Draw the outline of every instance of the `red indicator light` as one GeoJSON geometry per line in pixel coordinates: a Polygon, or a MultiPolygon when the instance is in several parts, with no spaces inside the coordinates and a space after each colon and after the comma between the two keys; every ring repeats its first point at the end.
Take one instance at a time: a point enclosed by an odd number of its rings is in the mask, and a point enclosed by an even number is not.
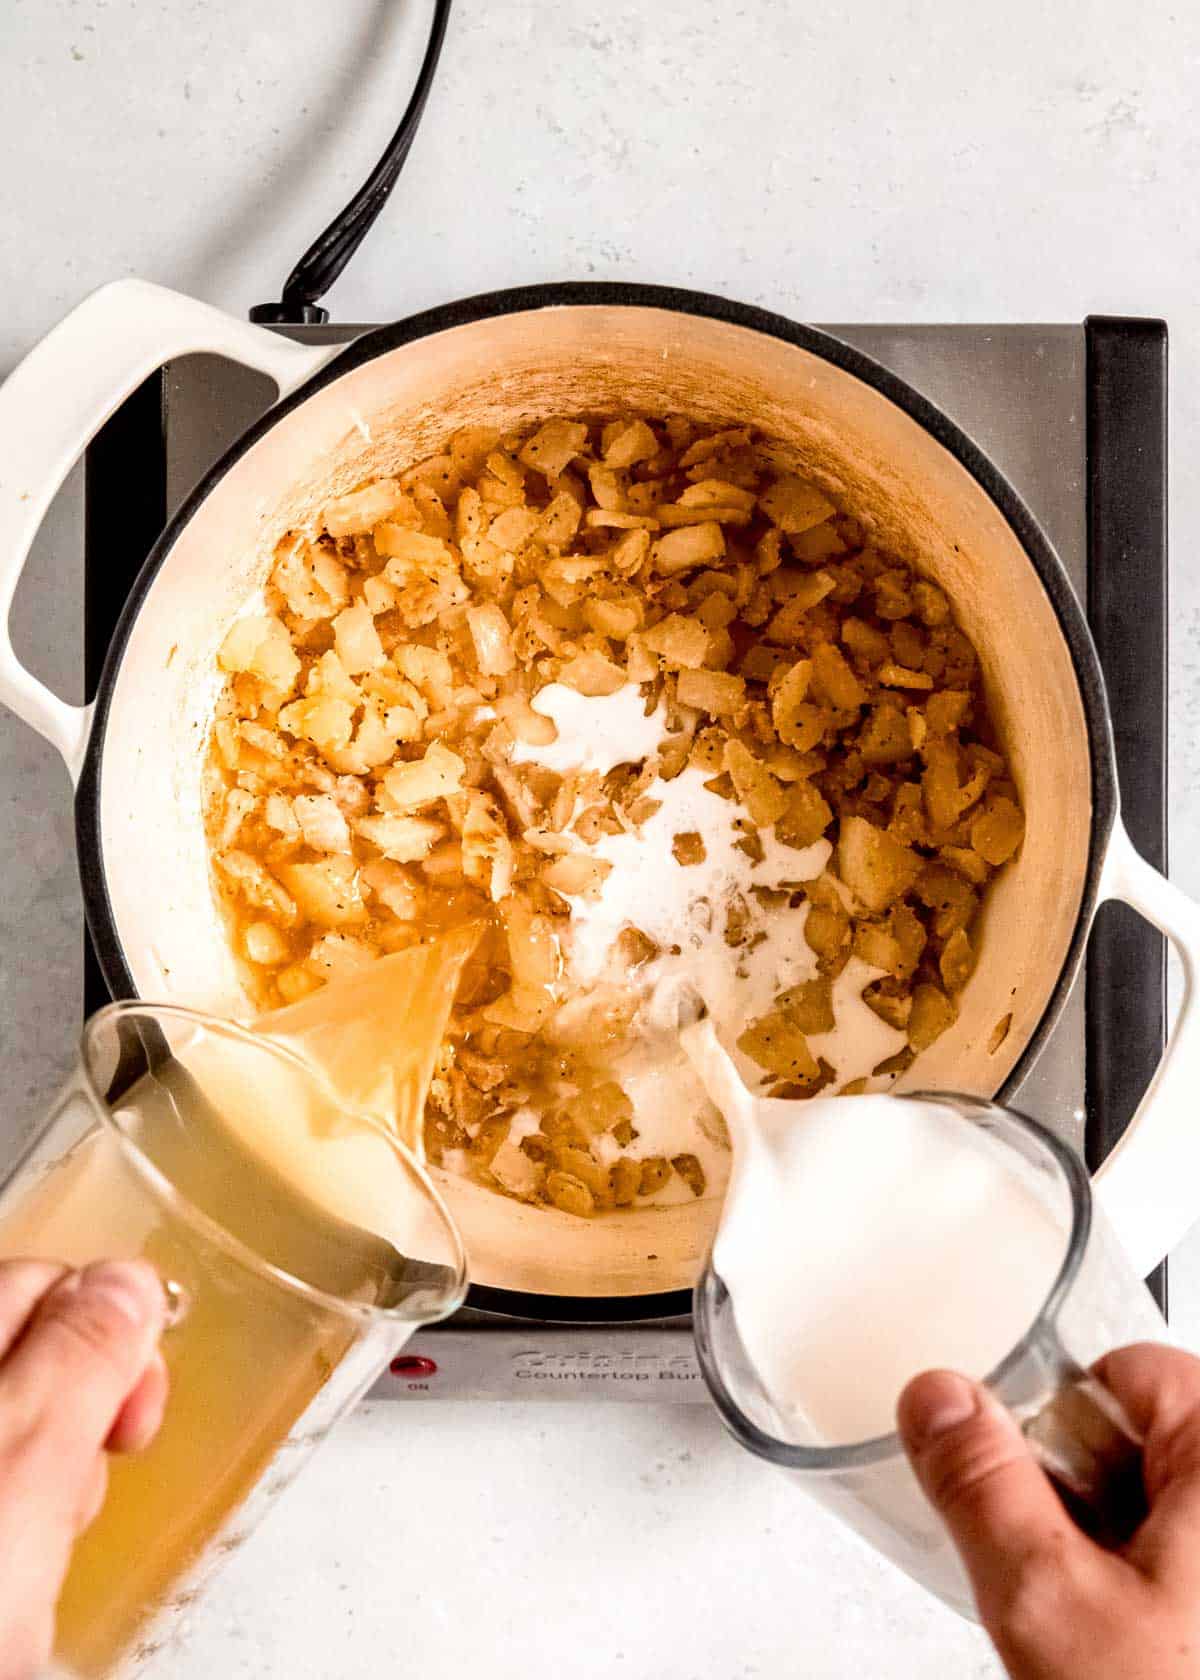
{"type": "Polygon", "coordinates": [[[430,1377],[436,1374],[438,1369],[436,1362],[432,1359],[424,1356],[402,1355],[391,1360],[390,1369],[392,1374],[399,1377],[414,1378],[430,1377]]]}

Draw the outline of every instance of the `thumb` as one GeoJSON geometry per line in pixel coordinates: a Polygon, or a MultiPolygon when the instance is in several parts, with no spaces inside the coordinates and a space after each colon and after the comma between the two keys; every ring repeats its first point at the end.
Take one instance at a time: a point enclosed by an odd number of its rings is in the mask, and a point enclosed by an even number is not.
{"type": "Polygon", "coordinates": [[[916,1378],[903,1391],[898,1406],[898,1427],[909,1459],[927,1498],[942,1518],[965,1565],[983,1616],[1002,1605],[1033,1566],[1046,1562],[1060,1569],[1076,1547],[1091,1550],[1091,1544],[1072,1522],[1049,1481],[1031,1453],[1013,1416],[982,1387],[950,1371],[931,1371],[916,1378]]]}

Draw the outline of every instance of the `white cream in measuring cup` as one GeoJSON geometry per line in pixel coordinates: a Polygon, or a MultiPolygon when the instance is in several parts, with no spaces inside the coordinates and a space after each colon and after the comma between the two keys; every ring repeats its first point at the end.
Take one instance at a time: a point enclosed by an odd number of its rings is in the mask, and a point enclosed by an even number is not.
{"type": "Polygon", "coordinates": [[[730,1294],[739,1336],[761,1384],[794,1438],[816,1445],[842,1444],[891,1432],[899,1393],[912,1376],[929,1367],[950,1367],[980,1380],[996,1367],[1036,1320],[1060,1270],[1069,1240],[1069,1212],[1054,1208],[1027,1162],[938,1102],[882,1094],[783,1101],[753,1098],[707,1018],[682,1030],[682,1045],[729,1126],[735,1159],[713,1254],[713,1267],[730,1294]]]}

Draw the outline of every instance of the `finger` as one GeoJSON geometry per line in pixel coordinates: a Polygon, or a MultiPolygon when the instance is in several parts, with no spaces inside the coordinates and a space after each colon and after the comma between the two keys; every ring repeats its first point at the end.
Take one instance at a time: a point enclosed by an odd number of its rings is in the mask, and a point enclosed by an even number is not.
{"type": "Polygon", "coordinates": [[[68,1268],[61,1264],[31,1259],[21,1259],[0,1263],[0,1360],[4,1357],[23,1332],[34,1309],[44,1294],[67,1274],[68,1268]]]}
{"type": "Polygon", "coordinates": [[[1184,1351],[1157,1344],[1137,1344],[1106,1355],[1095,1367],[1098,1378],[1120,1402],[1143,1438],[1143,1474],[1150,1513],[1125,1553],[1138,1568],[1159,1579],[1170,1578],[1189,1592],[1200,1590],[1200,1560],[1193,1540],[1200,1523],[1200,1361],[1184,1351]]]}
{"type": "Polygon", "coordinates": [[[1099,1550],[1073,1525],[1051,1484],[1033,1457],[1013,1417],[981,1387],[951,1372],[934,1371],[912,1380],[899,1399],[898,1424],[905,1448],[924,1492],[943,1520],[966,1567],[985,1623],[1002,1618],[1007,1604],[1035,1571],[1059,1578],[1073,1563],[1081,1567],[1099,1550]]]}
{"type": "Polygon", "coordinates": [[[136,1387],[124,1402],[105,1443],[108,1452],[137,1453],[149,1446],[160,1428],[168,1392],[168,1373],[161,1352],[156,1352],[136,1387]]]}
{"type": "Polygon", "coordinates": [[[76,1522],[76,1535],[82,1534],[95,1521],[103,1506],[107,1494],[108,1482],[108,1467],[106,1459],[102,1453],[95,1459],[92,1472],[83,1494],[76,1522]]]}
{"type": "Polygon", "coordinates": [[[44,1295],[4,1367],[6,1399],[13,1415],[24,1419],[26,1428],[51,1440],[77,1477],[107,1438],[124,1403],[147,1369],[162,1327],[165,1299],[160,1281],[151,1267],[139,1261],[95,1264],[65,1278],[44,1295]]]}
{"type": "Polygon", "coordinates": [[[1200,1405],[1200,1359],[1182,1350],[1156,1343],[1141,1343],[1118,1349],[1104,1356],[1094,1367],[1095,1374],[1123,1405],[1131,1420],[1145,1440],[1165,1428],[1170,1429],[1187,1412],[1200,1405]]]}

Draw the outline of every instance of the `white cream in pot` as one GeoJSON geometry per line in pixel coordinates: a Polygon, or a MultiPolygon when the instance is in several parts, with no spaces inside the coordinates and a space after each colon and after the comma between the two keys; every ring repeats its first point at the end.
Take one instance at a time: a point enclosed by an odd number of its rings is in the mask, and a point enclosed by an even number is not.
{"type": "MultiPolygon", "coordinates": [[[[725,1129],[677,1042],[677,999],[681,989],[702,991],[719,1032],[747,1079],[759,1083],[762,1071],[734,1047],[746,1025],[769,1010],[779,992],[816,975],[816,958],[802,936],[807,907],[798,890],[825,871],[832,849],[825,839],[801,850],[782,844],[768,831],[759,835],[763,856],[757,861],[739,846],[741,807],[706,788],[707,773],[690,766],[669,781],[655,780],[646,793],[660,807],[634,831],[600,837],[588,850],[612,866],[596,898],[574,897],[564,943],[565,974],[573,991],[611,984],[638,992],[640,1004],[632,1045],[612,1068],[633,1104],[637,1140],[624,1152],[638,1156],[696,1154],[712,1190],[720,1190],[729,1172],[725,1129]],[[633,927],[653,941],[661,953],[631,974],[614,950],[623,930],[633,927]],[[705,854],[701,863],[681,866],[671,847],[679,834],[698,834],[705,854]],[[726,915],[738,903],[750,918],[749,937],[733,946],[725,938],[726,915]],[[763,908],[753,889],[795,890],[795,905],[763,908]]],[[[520,746],[515,758],[566,774],[575,769],[605,774],[619,764],[640,763],[659,747],[666,729],[662,706],[647,716],[641,692],[633,683],[606,697],[588,698],[555,683],[540,691],[532,705],[555,722],[558,737],[547,746],[520,746]]],[[[838,1085],[866,1076],[907,1041],[861,1001],[862,990],[879,972],[853,957],[832,987],[835,1029],[811,1039],[812,1051],[835,1067],[838,1085]]],[[[656,1201],[685,1200],[692,1193],[674,1177],[656,1201]]]]}

